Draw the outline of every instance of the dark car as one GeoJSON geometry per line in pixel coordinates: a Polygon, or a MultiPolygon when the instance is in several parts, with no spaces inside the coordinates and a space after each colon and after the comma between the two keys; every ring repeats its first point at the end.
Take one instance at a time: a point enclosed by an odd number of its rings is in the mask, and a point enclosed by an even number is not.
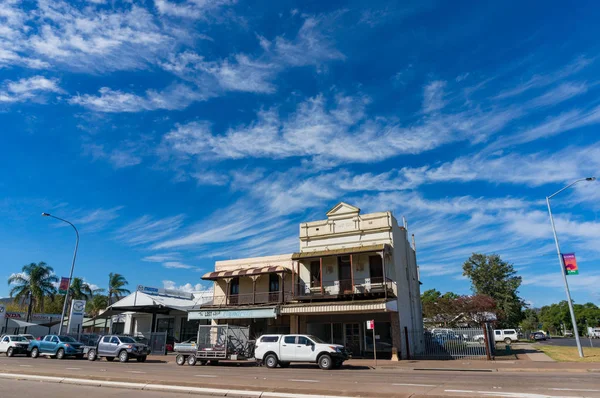
{"type": "Polygon", "coordinates": [[[531,333],[529,337],[530,340],[539,341],[544,341],[546,340],[546,336],[543,333],[539,332],[533,332],[535,333],[531,333]]]}

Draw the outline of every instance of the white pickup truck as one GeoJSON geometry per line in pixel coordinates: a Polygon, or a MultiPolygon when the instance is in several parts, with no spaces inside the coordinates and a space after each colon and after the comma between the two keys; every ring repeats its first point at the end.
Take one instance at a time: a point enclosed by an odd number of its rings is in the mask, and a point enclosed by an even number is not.
{"type": "Polygon", "coordinates": [[[254,355],[259,362],[263,363],[269,368],[276,368],[278,365],[283,368],[287,367],[294,362],[306,362],[318,364],[321,369],[328,370],[334,368],[340,368],[345,360],[350,358],[344,346],[327,343],[315,336],[309,335],[273,335],[263,335],[256,341],[254,355]]]}

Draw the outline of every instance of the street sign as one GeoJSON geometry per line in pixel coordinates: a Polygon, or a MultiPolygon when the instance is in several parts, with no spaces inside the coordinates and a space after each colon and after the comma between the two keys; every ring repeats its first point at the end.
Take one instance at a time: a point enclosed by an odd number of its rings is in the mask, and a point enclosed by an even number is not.
{"type": "Polygon", "coordinates": [[[565,268],[566,274],[569,275],[579,275],[577,262],[576,260],[575,253],[564,253],[566,254],[562,254],[563,261],[565,268]]]}
{"type": "Polygon", "coordinates": [[[367,330],[374,330],[374,320],[368,320],[366,323],[367,330]]]}

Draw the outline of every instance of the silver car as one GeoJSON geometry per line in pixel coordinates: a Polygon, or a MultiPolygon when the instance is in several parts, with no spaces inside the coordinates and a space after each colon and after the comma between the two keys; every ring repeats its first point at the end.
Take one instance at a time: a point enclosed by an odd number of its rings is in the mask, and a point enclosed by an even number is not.
{"type": "Polygon", "coordinates": [[[120,362],[126,362],[131,358],[135,358],[139,362],[145,362],[150,352],[150,350],[147,345],[139,343],[133,338],[128,336],[110,335],[100,337],[96,346],[90,348],[87,352],[88,360],[92,361],[104,357],[110,362],[117,358],[118,358],[120,362]]]}

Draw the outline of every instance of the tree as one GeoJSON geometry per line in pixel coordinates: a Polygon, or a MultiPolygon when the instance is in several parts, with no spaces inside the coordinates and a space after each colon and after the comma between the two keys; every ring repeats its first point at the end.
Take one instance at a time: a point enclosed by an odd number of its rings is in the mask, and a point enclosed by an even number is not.
{"type": "Polygon", "coordinates": [[[123,275],[116,273],[110,273],[109,276],[108,293],[108,297],[109,305],[112,305],[113,301],[113,297],[117,301],[121,299],[124,296],[131,292],[127,289],[123,287],[129,284],[123,275]]]}
{"type": "Polygon", "coordinates": [[[494,254],[488,255],[473,253],[469,259],[463,265],[463,275],[471,279],[473,291],[477,294],[487,295],[495,300],[498,309],[499,327],[514,327],[519,324],[523,316],[524,301],[518,296],[518,290],[522,282],[521,277],[517,276],[513,265],[502,260],[499,255],[494,254]]]}
{"type": "Polygon", "coordinates": [[[8,279],[8,284],[13,285],[10,291],[10,296],[14,298],[15,302],[23,303],[28,302],[27,318],[29,321],[33,310],[44,312],[44,298],[48,297],[53,301],[56,294],[56,288],[53,283],[59,282],[57,276],[53,272],[53,268],[43,262],[37,264],[31,263],[22,267],[22,273],[11,275],[8,279]]]}
{"type": "Polygon", "coordinates": [[[431,322],[436,323],[440,323],[446,326],[451,326],[457,323],[462,323],[479,324],[488,318],[488,314],[496,311],[496,303],[491,297],[483,295],[463,296],[450,292],[443,294],[435,289],[431,289],[423,293],[422,298],[423,315],[431,322]]]}
{"type": "Polygon", "coordinates": [[[69,293],[70,299],[77,300],[89,300],[96,294],[104,291],[104,289],[93,289],[89,284],[85,282],[79,277],[75,277],[73,280],[69,289],[69,293]]]}
{"type": "Polygon", "coordinates": [[[86,307],[86,312],[93,317],[99,315],[100,311],[104,310],[108,305],[108,297],[103,295],[94,295],[91,300],[87,302],[86,307]]]}
{"type": "Polygon", "coordinates": [[[540,323],[538,312],[539,310],[528,308],[523,311],[523,319],[521,322],[520,326],[523,331],[531,332],[534,331],[539,330],[541,321],[540,323]]]}

